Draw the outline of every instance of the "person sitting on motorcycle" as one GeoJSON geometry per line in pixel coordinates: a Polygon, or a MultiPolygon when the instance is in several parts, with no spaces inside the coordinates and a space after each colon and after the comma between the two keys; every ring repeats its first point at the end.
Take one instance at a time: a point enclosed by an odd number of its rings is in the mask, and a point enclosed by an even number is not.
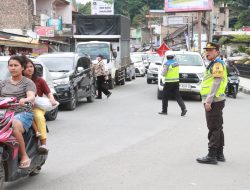
{"type": "Polygon", "coordinates": [[[235,65],[235,61],[233,60],[229,60],[227,66],[227,72],[229,76],[230,74],[234,73],[239,76],[240,75],[239,71],[235,65]]]}
{"type": "MultiPolygon", "coordinates": [[[[41,97],[45,94],[48,98],[50,101],[52,105],[54,105],[58,104],[50,90],[46,82],[43,78],[39,77],[38,76],[35,65],[34,64],[31,59],[26,58],[27,60],[27,64],[25,69],[23,73],[24,75],[25,76],[30,79],[35,83],[37,90],[37,96],[41,97]]],[[[40,133],[40,135],[36,134],[40,137],[41,146],[37,150],[41,153],[47,153],[48,151],[48,149],[46,145],[46,138],[47,140],[46,131],[46,120],[44,115],[45,113],[45,111],[39,108],[35,107],[34,109],[33,107],[34,116],[34,120],[32,125],[36,132],[37,128],[40,133]]]]}
{"type": "MultiPolygon", "coordinates": [[[[227,66],[227,76],[229,77],[237,75],[238,76],[240,75],[239,71],[235,65],[235,61],[233,60],[229,60],[227,66]]],[[[232,86],[228,84],[228,94],[226,95],[231,96],[232,90],[232,86]]],[[[237,83],[236,89],[238,92],[238,85],[237,83]]]]}
{"type": "Polygon", "coordinates": [[[12,123],[13,131],[13,135],[19,143],[19,150],[21,155],[20,159],[20,163],[19,168],[29,168],[31,161],[25,150],[25,144],[23,136],[24,133],[28,132],[28,131],[32,124],[33,118],[32,104],[34,103],[36,91],[36,87],[33,81],[23,76],[22,73],[25,68],[26,64],[25,59],[21,56],[12,56],[8,62],[8,69],[11,75],[12,76],[8,79],[1,81],[0,86],[0,97],[16,97],[19,103],[18,107],[10,108],[15,110],[15,115],[12,123]],[[28,105],[25,103],[29,103],[28,105]]]}

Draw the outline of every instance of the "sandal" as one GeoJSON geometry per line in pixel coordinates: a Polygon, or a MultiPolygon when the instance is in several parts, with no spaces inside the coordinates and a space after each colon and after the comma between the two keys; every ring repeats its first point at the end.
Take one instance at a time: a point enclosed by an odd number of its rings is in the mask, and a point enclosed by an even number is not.
{"type": "Polygon", "coordinates": [[[31,159],[30,159],[20,162],[19,168],[21,169],[25,169],[30,167],[31,161],[31,159]]]}
{"type": "Polygon", "coordinates": [[[48,149],[46,145],[42,145],[38,148],[38,152],[41,154],[48,154],[49,149],[48,149]]]}

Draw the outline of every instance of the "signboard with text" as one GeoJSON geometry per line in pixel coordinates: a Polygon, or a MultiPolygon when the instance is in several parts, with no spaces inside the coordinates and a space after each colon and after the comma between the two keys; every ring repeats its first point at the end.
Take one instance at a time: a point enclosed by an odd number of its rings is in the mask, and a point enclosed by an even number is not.
{"type": "Polygon", "coordinates": [[[201,11],[211,11],[213,7],[213,0],[165,0],[165,12],[184,12],[201,11]]]}
{"type": "Polygon", "coordinates": [[[37,26],[36,28],[35,26],[35,31],[39,36],[44,37],[54,37],[55,35],[55,28],[53,26],[49,27],[43,26],[37,26]]]}
{"type": "Polygon", "coordinates": [[[114,15],[114,0],[92,0],[91,9],[91,14],[94,15],[114,15]]]}

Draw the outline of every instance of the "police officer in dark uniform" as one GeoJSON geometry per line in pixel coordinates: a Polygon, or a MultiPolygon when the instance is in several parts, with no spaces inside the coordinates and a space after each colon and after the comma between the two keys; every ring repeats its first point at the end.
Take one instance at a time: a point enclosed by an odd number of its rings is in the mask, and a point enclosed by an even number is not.
{"type": "Polygon", "coordinates": [[[162,107],[162,111],[158,113],[160,114],[167,115],[168,104],[168,100],[170,95],[174,95],[175,99],[176,99],[182,111],[181,114],[181,116],[185,116],[187,112],[187,110],[179,91],[179,65],[174,58],[174,55],[167,55],[167,61],[163,66],[163,70],[162,74],[165,78],[165,82],[163,90],[162,107]]]}
{"type": "Polygon", "coordinates": [[[207,156],[200,158],[196,158],[197,162],[201,163],[210,164],[217,164],[217,161],[226,161],[223,152],[224,143],[223,122],[223,109],[225,105],[225,91],[227,84],[227,73],[226,66],[219,56],[219,45],[215,43],[208,43],[204,49],[206,50],[206,57],[210,62],[205,71],[203,80],[201,84],[201,94],[205,110],[207,125],[209,131],[208,136],[209,143],[208,144],[209,151],[207,156]]]}

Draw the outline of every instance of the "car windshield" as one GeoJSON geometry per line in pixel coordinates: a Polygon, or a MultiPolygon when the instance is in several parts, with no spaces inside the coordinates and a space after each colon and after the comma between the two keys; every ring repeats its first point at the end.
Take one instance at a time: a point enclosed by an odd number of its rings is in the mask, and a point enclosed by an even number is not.
{"type": "Polygon", "coordinates": [[[199,55],[187,54],[178,54],[174,56],[176,57],[176,59],[179,64],[179,65],[184,66],[201,66],[203,65],[201,57],[199,55]]]}
{"type": "Polygon", "coordinates": [[[131,58],[132,62],[136,63],[137,62],[142,62],[142,55],[131,55],[131,58]]]}
{"type": "Polygon", "coordinates": [[[1,73],[0,76],[0,80],[3,80],[9,77],[10,75],[9,71],[8,70],[8,62],[6,61],[0,61],[0,69],[1,73]]]}
{"type": "Polygon", "coordinates": [[[104,58],[105,59],[109,59],[110,51],[109,45],[108,44],[100,43],[94,43],[88,44],[89,43],[85,44],[79,44],[77,48],[77,53],[81,53],[89,55],[91,58],[91,60],[95,60],[98,55],[102,55],[104,58]]]}
{"type": "Polygon", "coordinates": [[[48,68],[50,72],[67,72],[72,70],[74,66],[74,58],[72,57],[39,57],[39,60],[48,68]]]}
{"type": "Polygon", "coordinates": [[[150,61],[153,62],[162,62],[162,58],[157,54],[149,54],[149,56],[148,56],[150,61]]]}

